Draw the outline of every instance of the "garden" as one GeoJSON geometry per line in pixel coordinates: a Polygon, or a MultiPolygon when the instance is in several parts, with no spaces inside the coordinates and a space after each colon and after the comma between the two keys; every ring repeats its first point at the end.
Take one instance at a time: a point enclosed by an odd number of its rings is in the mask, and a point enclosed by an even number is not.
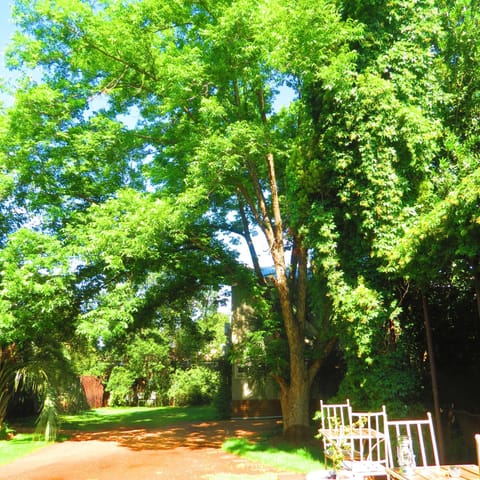
{"type": "Polygon", "coordinates": [[[90,410],[101,426],[104,412],[143,408],[147,412],[212,405],[219,421],[228,421],[234,410],[271,402],[281,414],[283,440],[307,444],[312,437],[312,418],[320,400],[350,400],[367,412],[387,404],[390,415],[401,419],[431,412],[448,462],[472,461],[472,429],[479,430],[480,306],[480,47],[478,33],[480,10],[475,1],[399,0],[201,0],[9,0],[12,31],[0,68],[0,429],[2,450],[38,448],[38,435],[55,446],[74,416],[90,410]],[[85,391],[86,377],[99,386],[94,396],[85,391]]]}

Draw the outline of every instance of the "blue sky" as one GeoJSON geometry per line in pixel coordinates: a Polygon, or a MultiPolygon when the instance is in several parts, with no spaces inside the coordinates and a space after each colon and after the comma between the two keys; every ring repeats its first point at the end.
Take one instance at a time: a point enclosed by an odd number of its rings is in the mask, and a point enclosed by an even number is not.
{"type": "MultiPolygon", "coordinates": [[[[14,26],[11,20],[10,14],[11,8],[11,0],[0,0],[0,79],[6,80],[13,75],[4,68],[5,62],[4,55],[6,47],[14,31],[14,26]]],[[[3,95],[0,95],[0,98],[2,102],[8,101],[8,98],[3,95]]]]}
{"type": "Polygon", "coordinates": [[[0,42],[2,53],[7,42],[13,32],[14,28],[10,18],[11,2],[10,0],[0,0],[0,42]]]}

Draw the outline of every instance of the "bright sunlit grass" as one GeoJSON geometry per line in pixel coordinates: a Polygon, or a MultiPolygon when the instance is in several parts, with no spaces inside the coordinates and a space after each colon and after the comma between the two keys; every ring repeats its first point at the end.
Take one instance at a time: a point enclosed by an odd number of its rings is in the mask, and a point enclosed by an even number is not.
{"type": "Polygon", "coordinates": [[[120,427],[118,426],[136,428],[140,427],[151,428],[160,428],[178,422],[186,421],[190,422],[199,421],[207,421],[216,419],[216,412],[214,408],[209,406],[202,406],[200,407],[115,407],[99,408],[79,414],[62,416],[62,430],[69,430],[96,431],[120,427]]]}
{"type": "Polygon", "coordinates": [[[0,441],[0,465],[12,462],[14,460],[22,457],[38,449],[45,447],[48,443],[44,441],[36,441],[33,434],[17,434],[13,439],[0,441]]]}
{"type": "Polygon", "coordinates": [[[305,473],[310,471],[322,469],[324,466],[320,449],[301,447],[297,447],[286,444],[273,446],[266,442],[250,442],[246,439],[242,438],[232,438],[225,441],[223,445],[223,449],[230,453],[233,453],[250,460],[283,470],[305,473]]]}

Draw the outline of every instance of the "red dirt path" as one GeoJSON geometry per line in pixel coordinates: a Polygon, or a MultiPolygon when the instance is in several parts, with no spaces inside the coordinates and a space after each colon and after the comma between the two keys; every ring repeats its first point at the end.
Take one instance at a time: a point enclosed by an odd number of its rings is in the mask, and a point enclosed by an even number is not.
{"type": "Polygon", "coordinates": [[[201,479],[208,480],[212,475],[221,473],[236,474],[238,479],[254,479],[256,475],[268,472],[277,473],[277,479],[303,478],[303,475],[286,474],[221,451],[221,445],[226,438],[235,437],[254,438],[263,433],[272,431],[280,423],[275,420],[229,420],[225,421],[181,424],[162,429],[123,429],[94,433],[77,433],[68,441],[51,445],[6,465],[0,467],[0,480],[7,480],[190,480],[201,479]]]}

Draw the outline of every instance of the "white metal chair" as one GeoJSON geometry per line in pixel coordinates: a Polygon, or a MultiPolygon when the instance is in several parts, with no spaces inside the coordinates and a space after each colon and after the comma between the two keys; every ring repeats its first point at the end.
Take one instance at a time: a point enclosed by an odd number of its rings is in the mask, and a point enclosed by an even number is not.
{"type": "Polygon", "coordinates": [[[374,476],[386,476],[386,469],[389,465],[389,440],[386,408],[383,405],[380,411],[372,412],[351,412],[351,427],[349,433],[349,446],[347,451],[351,452],[345,458],[341,464],[342,468],[349,470],[357,476],[367,477],[374,476]]]}
{"type": "Polygon", "coordinates": [[[157,393],[154,391],[152,391],[149,398],[146,402],[147,405],[152,407],[157,406],[157,393]]]}
{"type": "Polygon", "coordinates": [[[387,422],[390,441],[389,442],[389,467],[400,466],[398,460],[397,451],[400,437],[407,438],[413,455],[412,460],[413,466],[439,466],[440,464],[436,439],[431,413],[427,411],[427,418],[423,419],[413,420],[406,419],[402,420],[388,420],[387,422]]]}
{"type": "Polygon", "coordinates": [[[343,448],[344,444],[349,442],[348,432],[351,424],[351,419],[352,409],[348,398],[345,403],[331,404],[325,403],[320,399],[320,427],[319,432],[322,439],[325,462],[329,460],[336,464],[339,453],[343,448]]]}
{"type": "Polygon", "coordinates": [[[346,399],[345,403],[337,404],[331,404],[325,403],[320,399],[320,412],[321,428],[331,430],[344,427],[351,424],[351,413],[352,411],[349,399],[346,399]]]}

